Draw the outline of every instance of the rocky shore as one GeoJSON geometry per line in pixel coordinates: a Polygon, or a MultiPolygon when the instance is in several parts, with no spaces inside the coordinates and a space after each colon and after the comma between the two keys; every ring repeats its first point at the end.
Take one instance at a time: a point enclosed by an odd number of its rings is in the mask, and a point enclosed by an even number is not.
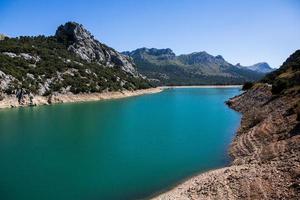
{"type": "Polygon", "coordinates": [[[205,199],[300,199],[300,128],[299,104],[300,100],[299,93],[289,93],[289,95],[272,95],[271,88],[268,84],[256,84],[253,88],[242,94],[229,100],[227,103],[231,108],[243,114],[240,127],[237,132],[235,138],[230,147],[229,152],[233,160],[231,166],[201,174],[181,184],[173,189],[154,198],[156,200],[177,200],[205,199]]]}
{"type": "Polygon", "coordinates": [[[96,93],[92,93],[74,94],[70,93],[70,94],[58,94],[47,96],[34,96],[31,104],[30,100],[29,95],[24,95],[24,98],[22,104],[19,104],[18,100],[15,95],[4,95],[0,100],[0,109],[2,108],[23,107],[30,106],[45,105],[61,103],[79,102],[94,101],[113,99],[117,99],[122,98],[136,96],[140,95],[157,93],[162,91],[164,89],[160,88],[148,88],[150,89],[145,89],[132,91],[128,91],[126,90],[118,92],[110,92],[96,93]]]}

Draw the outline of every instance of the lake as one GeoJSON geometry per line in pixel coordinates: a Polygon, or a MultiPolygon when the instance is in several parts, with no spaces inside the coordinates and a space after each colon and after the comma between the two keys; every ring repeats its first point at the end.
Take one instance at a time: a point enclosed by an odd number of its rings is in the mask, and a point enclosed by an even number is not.
{"type": "Polygon", "coordinates": [[[122,99],[93,102],[9,109],[0,110],[0,199],[7,200],[64,200],[68,199],[77,200],[115,200],[142,199],[173,186],[195,174],[227,165],[230,161],[227,152],[229,145],[233,138],[240,121],[240,115],[227,107],[224,103],[227,99],[240,93],[240,88],[179,88],[166,90],[160,93],[122,99]]]}

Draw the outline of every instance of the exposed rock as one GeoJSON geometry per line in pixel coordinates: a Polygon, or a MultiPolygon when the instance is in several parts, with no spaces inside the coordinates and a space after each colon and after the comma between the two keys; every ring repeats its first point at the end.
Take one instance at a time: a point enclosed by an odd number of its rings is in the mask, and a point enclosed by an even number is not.
{"type": "Polygon", "coordinates": [[[14,82],[18,83],[18,82],[13,76],[5,74],[4,72],[0,71],[0,90],[4,91],[8,89],[11,85],[14,82]]]}
{"type": "Polygon", "coordinates": [[[68,50],[78,55],[80,58],[89,62],[97,62],[105,66],[110,67],[117,67],[122,69],[122,70],[135,76],[139,75],[135,69],[133,64],[129,57],[123,55],[111,48],[103,44],[96,40],[92,34],[88,31],[80,24],[73,22],[69,22],[64,25],[61,25],[57,30],[55,35],[61,42],[65,42],[68,46],[68,50]]]}
{"type": "Polygon", "coordinates": [[[22,58],[28,61],[34,61],[36,63],[40,61],[42,59],[38,56],[33,56],[27,53],[22,53],[18,54],[11,52],[3,52],[2,54],[10,57],[13,58],[17,57],[22,58]]]}
{"type": "Polygon", "coordinates": [[[74,76],[74,73],[78,72],[78,69],[71,68],[67,70],[62,74],[67,74],[71,76],[74,76]]]}
{"type": "Polygon", "coordinates": [[[35,78],[33,74],[27,73],[26,76],[31,79],[34,80],[35,78]]]}

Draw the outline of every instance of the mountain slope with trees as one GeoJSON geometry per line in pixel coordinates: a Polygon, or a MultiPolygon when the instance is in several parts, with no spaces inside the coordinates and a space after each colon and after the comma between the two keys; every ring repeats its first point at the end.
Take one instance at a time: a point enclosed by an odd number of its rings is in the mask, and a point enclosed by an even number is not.
{"type": "Polygon", "coordinates": [[[264,73],[258,72],[254,70],[250,70],[244,67],[238,67],[229,63],[221,56],[213,56],[205,52],[197,52],[189,54],[176,56],[171,49],[141,48],[130,52],[123,52],[123,54],[132,57],[136,65],[139,72],[152,80],[152,82],[158,85],[178,85],[221,84],[241,84],[247,81],[254,81],[258,80],[264,76],[264,73]]]}
{"type": "Polygon", "coordinates": [[[132,61],[129,57],[123,55],[113,49],[98,41],[80,24],[73,22],[69,22],[58,28],[54,36],[23,36],[15,38],[5,38],[0,41],[0,90],[7,94],[15,94],[17,90],[22,88],[29,93],[40,95],[48,95],[54,92],[61,93],[89,93],[106,91],[133,90],[151,87],[147,79],[137,72],[132,61]]]}

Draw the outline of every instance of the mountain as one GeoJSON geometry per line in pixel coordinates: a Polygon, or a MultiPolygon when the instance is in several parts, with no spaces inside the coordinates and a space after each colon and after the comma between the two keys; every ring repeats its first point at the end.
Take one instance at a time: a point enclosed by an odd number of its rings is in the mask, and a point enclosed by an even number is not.
{"type": "Polygon", "coordinates": [[[242,68],[240,67],[244,67],[250,70],[255,71],[260,73],[264,73],[264,74],[272,72],[274,69],[270,67],[268,63],[264,62],[260,62],[262,63],[258,63],[250,66],[242,66],[239,64],[238,64],[235,66],[242,68]]]}
{"type": "Polygon", "coordinates": [[[86,93],[107,91],[132,90],[149,87],[151,86],[145,78],[137,72],[131,59],[95,39],[92,34],[81,25],[74,22],[69,22],[58,27],[54,36],[44,37],[46,36],[23,36],[16,38],[10,38],[0,41],[0,90],[8,94],[14,93],[18,88],[22,88],[31,93],[41,95],[48,95],[55,92],[62,93],[86,93]]]}
{"type": "Polygon", "coordinates": [[[263,73],[258,72],[244,68],[237,67],[229,63],[221,56],[213,56],[204,51],[188,54],[176,56],[174,52],[170,49],[141,48],[130,52],[121,52],[125,55],[132,57],[136,65],[138,71],[149,78],[154,83],[158,85],[188,85],[211,84],[240,84],[249,81],[255,81],[259,79],[263,76],[263,73]]]}

